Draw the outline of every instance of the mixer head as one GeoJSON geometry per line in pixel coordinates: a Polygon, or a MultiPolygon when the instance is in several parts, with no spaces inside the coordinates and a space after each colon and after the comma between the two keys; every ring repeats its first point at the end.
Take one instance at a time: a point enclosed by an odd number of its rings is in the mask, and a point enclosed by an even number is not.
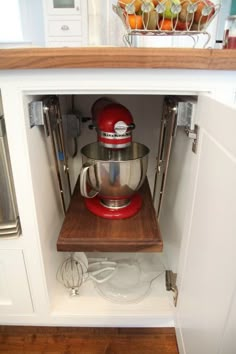
{"type": "Polygon", "coordinates": [[[132,116],[128,109],[122,105],[118,103],[113,102],[106,99],[106,101],[100,101],[103,99],[99,99],[99,100],[95,102],[92,109],[93,115],[93,119],[97,128],[98,140],[100,144],[107,148],[116,149],[120,149],[128,147],[132,142],[132,131],[135,127],[132,116]]]}

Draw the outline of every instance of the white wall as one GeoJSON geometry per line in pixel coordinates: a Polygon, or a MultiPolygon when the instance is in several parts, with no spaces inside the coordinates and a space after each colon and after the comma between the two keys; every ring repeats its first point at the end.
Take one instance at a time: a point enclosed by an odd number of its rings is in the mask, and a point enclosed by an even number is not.
{"type": "Polygon", "coordinates": [[[33,45],[36,46],[44,46],[45,42],[44,35],[44,23],[43,4],[42,0],[18,0],[19,5],[19,9],[15,8],[14,12],[11,11],[11,6],[6,7],[2,1],[1,6],[1,13],[3,17],[1,23],[6,27],[5,31],[1,30],[0,48],[15,47],[25,47],[33,45]],[[9,29],[5,26],[9,25],[9,29]],[[6,21],[3,23],[3,18],[6,21]]]}

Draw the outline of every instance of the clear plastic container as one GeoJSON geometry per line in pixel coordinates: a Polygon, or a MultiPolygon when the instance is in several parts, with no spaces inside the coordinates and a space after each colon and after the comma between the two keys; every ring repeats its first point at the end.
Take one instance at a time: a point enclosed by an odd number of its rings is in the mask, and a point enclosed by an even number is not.
{"type": "Polygon", "coordinates": [[[224,36],[223,43],[223,48],[226,49],[236,49],[236,15],[232,16],[229,16],[226,21],[225,26],[224,36]]]}

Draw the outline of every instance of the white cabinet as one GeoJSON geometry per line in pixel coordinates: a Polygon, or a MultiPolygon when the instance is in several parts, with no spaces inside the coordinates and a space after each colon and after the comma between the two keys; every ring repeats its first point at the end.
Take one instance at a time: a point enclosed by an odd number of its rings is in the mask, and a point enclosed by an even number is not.
{"type": "MultiPolygon", "coordinates": [[[[223,354],[234,353],[233,346],[236,277],[234,264],[236,204],[235,184],[236,176],[236,145],[235,140],[236,120],[235,109],[207,96],[202,92],[211,92],[212,97],[233,97],[235,93],[236,73],[177,70],[119,70],[113,69],[79,70],[64,70],[10,73],[5,77],[1,74],[1,84],[5,90],[4,100],[7,105],[8,119],[18,123],[24,132],[24,144],[20,140],[19,151],[25,153],[24,147],[28,151],[24,160],[26,175],[24,188],[31,186],[30,193],[25,193],[29,212],[34,222],[31,229],[26,232],[25,248],[34,234],[41,257],[41,271],[46,280],[44,289],[41,283],[37,290],[49,297],[49,308],[42,312],[40,319],[35,319],[34,324],[77,326],[172,326],[175,318],[179,345],[181,354],[223,354]],[[135,115],[140,115],[141,120],[137,121],[137,140],[145,139],[152,141],[154,149],[153,160],[158,147],[158,136],[150,122],[151,113],[156,124],[161,115],[161,110],[157,110],[166,94],[177,95],[193,95],[198,98],[196,122],[199,126],[199,136],[197,154],[192,153],[191,147],[192,143],[182,130],[178,131],[173,143],[162,210],[161,225],[165,252],[168,252],[169,265],[178,275],[179,296],[176,311],[173,308],[170,294],[165,292],[164,281],[158,284],[150,296],[139,304],[118,305],[99,298],[91,283],[87,283],[81,291],[81,297],[71,298],[56,280],[57,267],[63,259],[61,254],[56,251],[56,243],[62,220],[62,215],[55,184],[52,179],[53,169],[47,164],[48,155],[43,138],[43,129],[30,128],[27,109],[23,110],[23,104],[20,100],[32,99],[38,95],[46,95],[50,93],[62,95],[71,109],[71,94],[80,98],[79,103],[90,108],[92,102],[101,95],[117,95],[117,100],[124,104],[133,104],[135,115]],[[12,107],[12,101],[18,103],[12,107]]],[[[21,275],[24,290],[28,294],[28,286],[22,253],[18,251],[11,251],[13,255],[11,259],[21,275]]],[[[19,131],[14,129],[14,124],[8,124],[12,141],[19,138],[19,131]]],[[[32,264],[31,279],[37,274],[32,258],[27,264],[32,264]]],[[[91,140],[95,139],[94,132],[83,129],[91,140]]],[[[152,178],[156,167],[151,167],[150,175],[152,178]]],[[[27,214],[23,221],[27,224],[30,219],[27,214]]],[[[80,139],[80,147],[86,143],[80,139]]],[[[0,293],[4,294],[5,285],[0,293]]],[[[4,262],[9,261],[4,255],[4,262]]],[[[34,302],[37,308],[37,298],[34,302]]]]}
{"type": "Polygon", "coordinates": [[[82,0],[47,0],[48,12],[49,15],[77,15],[81,14],[81,7],[80,7],[82,0]]]}
{"type": "Polygon", "coordinates": [[[193,197],[191,201],[185,251],[183,257],[184,264],[180,275],[179,292],[177,311],[177,322],[179,343],[181,348],[180,353],[197,354],[234,353],[235,349],[233,337],[233,328],[235,321],[230,314],[232,310],[236,283],[235,262],[236,236],[236,190],[235,186],[236,176],[236,145],[234,133],[236,128],[236,109],[225,105],[206,96],[199,96],[197,112],[197,120],[200,130],[197,155],[194,170],[193,197]]]}
{"type": "Polygon", "coordinates": [[[45,25],[46,45],[54,47],[79,47],[84,46],[88,44],[88,26],[87,5],[87,1],[73,0],[45,0],[45,25]]]}
{"type": "Polygon", "coordinates": [[[3,250],[3,248],[0,252],[0,317],[7,314],[16,315],[23,314],[29,314],[33,312],[33,309],[29,287],[26,269],[24,261],[24,256],[22,250],[3,250]]]}
{"type": "Polygon", "coordinates": [[[195,118],[195,122],[198,126],[197,151],[195,155],[192,151],[192,142],[187,137],[183,128],[178,128],[173,140],[163,204],[160,217],[160,225],[164,240],[164,248],[167,254],[169,264],[171,269],[178,273],[177,284],[179,291],[176,312],[176,325],[180,354],[222,354],[235,353],[235,303],[236,275],[235,270],[236,226],[234,221],[236,217],[236,191],[235,187],[236,173],[236,145],[234,135],[236,127],[236,107],[230,106],[204,95],[199,94],[195,118]],[[181,239],[181,251],[179,255],[177,246],[181,239]]]}

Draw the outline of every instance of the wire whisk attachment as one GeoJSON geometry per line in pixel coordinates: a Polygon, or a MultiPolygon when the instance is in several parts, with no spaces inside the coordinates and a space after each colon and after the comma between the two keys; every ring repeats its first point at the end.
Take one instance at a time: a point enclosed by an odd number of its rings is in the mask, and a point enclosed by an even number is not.
{"type": "Polygon", "coordinates": [[[106,281],[112,277],[113,273],[116,268],[117,263],[115,262],[102,259],[98,259],[94,262],[93,260],[90,264],[87,258],[83,253],[83,259],[75,254],[77,253],[71,253],[69,257],[64,260],[58,269],[56,277],[59,282],[66,288],[69,290],[70,296],[79,296],[79,290],[83,283],[91,278],[94,282],[101,283],[106,281]],[[90,271],[91,266],[93,270],[90,271]]]}

